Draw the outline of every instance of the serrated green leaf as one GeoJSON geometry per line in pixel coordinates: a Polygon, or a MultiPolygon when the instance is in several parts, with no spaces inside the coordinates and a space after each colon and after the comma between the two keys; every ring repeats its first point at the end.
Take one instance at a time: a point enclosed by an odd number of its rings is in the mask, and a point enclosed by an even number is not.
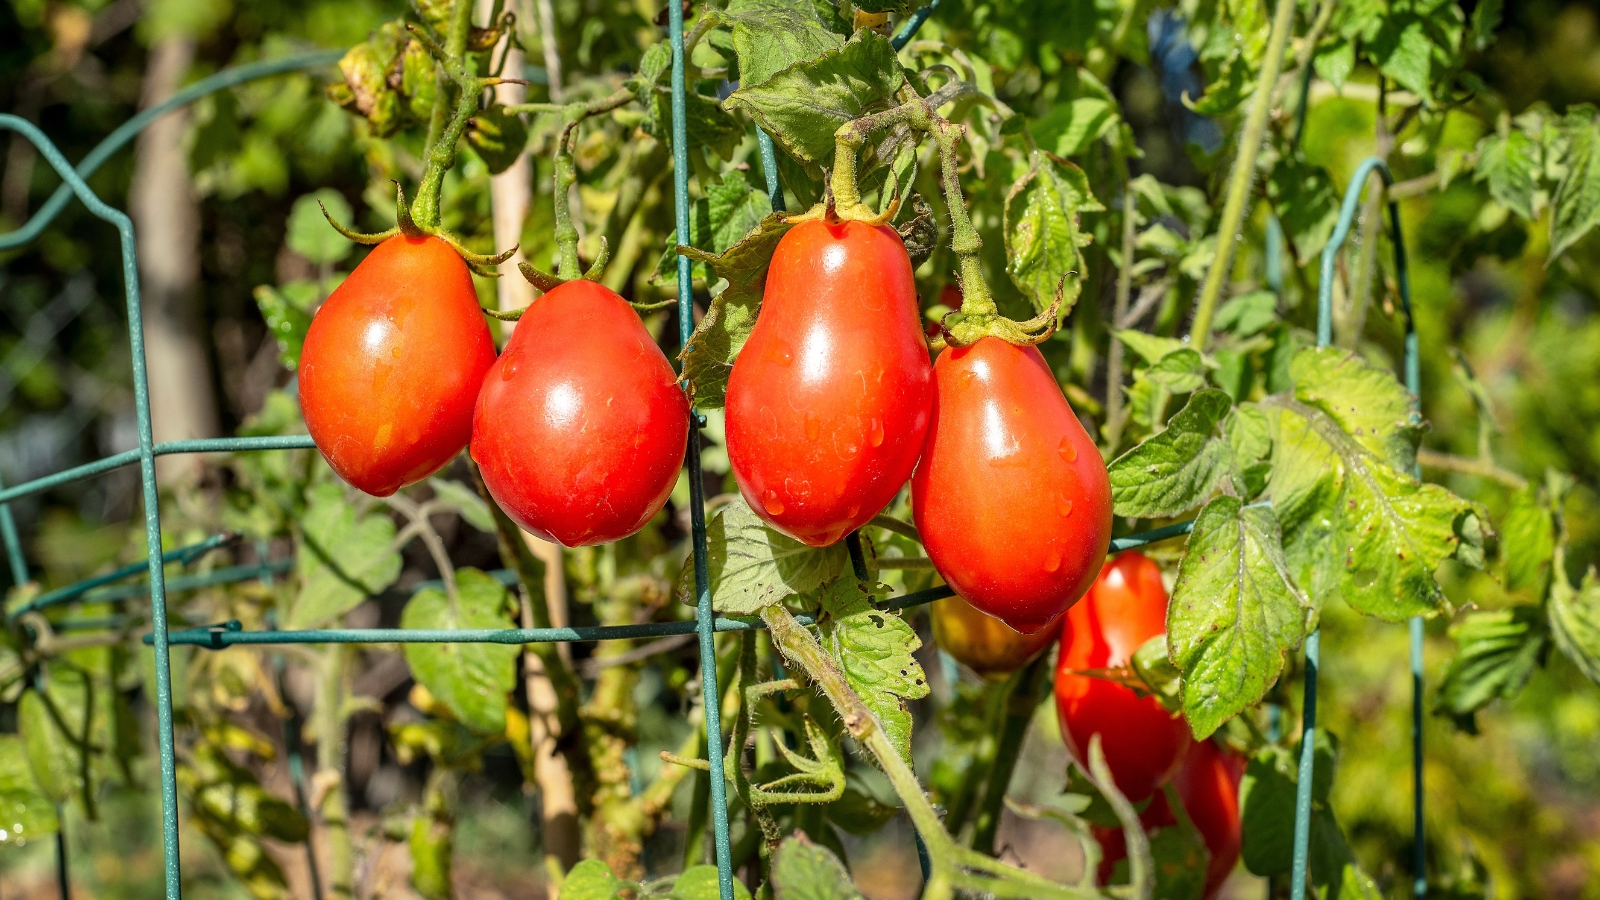
{"type": "Polygon", "coordinates": [[[1508,509],[1500,525],[1499,556],[1503,563],[1503,577],[1507,590],[1530,590],[1537,596],[1542,596],[1551,573],[1551,563],[1555,547],[1555,530],[1552,510],[1540,500],[1537,487],[1531,485],[1512,495],[1508,509]]]}
{"type": "Polygon", "coordinates": [[[520,116],[507,111],[504,105],[496,103],[480,111],[470,119],[465,138],[483,160],[491,174],[498,174],[510,168],[521,155],[528,142],[528,129],[520,116]]]}
{"type": "MultiPolygon", "coordinates": [[[[905,79],[896,55],[887,38],[870,31],[862,31],[839,48],[816,59],[792,65],[758,84],[744,84],[727,99],[728,108],[746,111],[789,155],[803,164],[812,177],[820,176],[823,166],[831,164],[835,146],[834,133],[840,126],[865,114],[887,108],[905,79]]],[[[892,158],[893,154],[880,154],[878,158],[892,158]]]]}
{"type": "Polygon", "coordinates": [[[1431,75],[1434,49],[1424,21],[1414,14],[1390,15],[1374,40],[1366,46],[1367,55],[1377,63],[1383,73],[1403,87],[1426,99],[1432,99],[1431,75]]]}
{"type": "Polygon", "coordinates": [[[37,781],[31,768],[23,735],[0,735],[0,847],[15,846],[41,839],[58,831],[59,823],[54,803],[37,781]]]}
{"type": "Polygon", "coordinates": [[[306,334],[312,320],[313,308],[320,300],[322,296],[315,283],[307,281],[293,281],[276,288],[266,285],[256,286],[253,295],[266,323],[268,331],[278,343],[282,365],[289,370],[296,370],[306,334]]]}
{"type": "Polygon", "coordinates": [[[1274,292],[1263,290],[1250,292],[1231,298],[1219,307],[1213,321],[1214,328],[1242,338],[1252,336],[1264,330],[1277,321],[1277,298],[1274,292]]]}
{"type": "Polygon", "coordinates": [[[1084,171],[1069,163],[1060,166],[1036,150],[1030,156],[1029,169],[1007,192],[1004,210],[1008,274],[1039,313],[1045,311],[1055,302],[1059,286],[1061,301],[1057,316],[1065,316],[1078,298],[1086,268],[1080,249],[1092,240],[1078,228],[1079,212],[1104,209],[1093,197],[1084,171]]]}
{"type": "Polygon", "coordinates": [[[1600,163],[1595,157],[1600,151],[1600,120],[1594,119],[1591,114],[1569,114],[1563,130],[1567,135],[1566,173],[1559,183],[1553,198],[1549,258],[1553,261],[1590,231],[1600,220],[1600,163]]]}
{"type": "Polygon", "coordinates": [[[1535,202],[1542,170],[1541,145],[1520,130],[1510,130],[1505,135],[1491,134],[1479,142],[1474,181],[1487,183],[1490,196],[1525,220],[1532,221],[1537,218],[1535,202]]]}
{"type": "Polygon", "coordinates": [[[1270,506],[1243,507],[1237,498],[1221,495],[1207,504],[1196,520],[1168,607],[1167,630],[1170,657],[1183,674],[1183,703],[1185,715],[1196,738],[1204,739],[1238,712],[1259,701],[1281,671],[1286,653],[1299,644],[1306,632],[1311,603],[1292,578],[1280,542],[1278,522],[1270,506]]]}
{"type": "MultiPolygon", "coordinates": [[[[1179,824],[1162,827],[1150,836],[1150,849],[1154,880],[1151,896],[1153,900],[1198,900],[1203,896],[1210,854],[1202,836],[1191,820],[1186,819],[1179,824]]],[[[1167,786],[1169,804],[1175,800],[1174,789],[1167,786]]]]}
{"type": "Polygon", "coordinates": [[[820,590],[820,605],[826,616],[820,628],[823,645],[835,659],[853,690],[869,707],[892,744],[909,764],[911,756],[912,719],[904,701],[925,697],[930,692],[925,675],[912,653],[922,645],[914,629],[898,615],[882,611],[872,605],[873,596],[887,597],[891,589],[877,584],[870,595],[853,577],[841,577],[820,590]]]}
{"type": "Polygon", "coordinates": [[[1235,490],[1241,497],[1254,498],[1264,489],[1271,465],[1268,459],[1272,446],[1270,428],[1267,417],[1255,406],[1236,407],[1223,423],[1224,435],[1232,455],[1232,474],[1235,490]]]}
{"type": "Polygon", "coordinates": [[[1313,59],[1314,68],[1317,75],[1331,84],[1337,89],[1342,89],[1355,67],[1355,45],[1347,39],[1337,38],[1320,45],[1313,59]]]}
{"type": "Polygon", "coordinates": [[[307,507],[303,517],[296,565],[301,587],[285,623],[288,628],[310,628],[323,624],[354,608],[369,596],[379,593],[395,581],[401,569],[400,553],[392,545],[398,533],[392,521],[383,514],[358,515],[338,485],[320,484],[306,491],[307,507]]]}
{"type": "Polygon", "coordinates": [[[1230,399],[1222,391],[1206,390],[1195,393],[1183,409],[1173,416],[1165,430],[1150,437],[1112,462],[1108,469],[1116,515],[1144,518],[1176,516],[1194,507],[1208,498],[1227,469],[1229,447],[1219,438],[1217,427],[1232,405],[1230,399]]]}
{"type": "MultiPolygon", "coordinates": [[[[673,885],[667,900],[720,900],[720,886],[718,870],[715,865],[703,864],[690,867],[680,874],[673,885]]],[[[733,883],[734,897],[738,900],[751,900],[751,895],[741,880],[735,879],[733,883]]]]}
{"type": "Polygon", "coordinates": [[[1122,329],[1114,332],[1115,337],[1149,364],[1157,363],[1169,354],[1187,347],[1183,341],[1173,338],[1154,335],[1132,329],[1122,329]]]}
{"type": "Polygon", "coordinates": [[[1329,348],[1300,351],[1291,366],[1296,382],[1296,400],[1278,394],[1262,402],[1272,428],[1273,456],[1268,490],[1284,532],[1284,544],[1296,581],[1316,603],[1339,596],[1359,611],[1391,622],[1448,609],[1449,605],[1432,574],[1443,559],[1453,556],[1469,565],[1481,559],[1483,535],[1476,507],[1440,486],[1421,483],[1411,474],[1420,422],[1412,399],[1386,372],[1372,368],[1349,353],[1329,348]]]}
{"type": "Polygon", "coordinates": [[[739,65],[739,75],[742,83],[757,84],[765,82],[775,74],[795,64],[816,59],[843,45],[843,39],[824,25],[812,0],[734,0],[718,17],[732,25],[732,38],[739,65]]]}
{"type": "Polygon", "coordinates": [[[633,883],[617,878],[603,861],[596,859],[586,859],[577,863],[560,882],[560,894],[563,900],[619,900],[624,896],[623,892],[634,887],[633,883]]]}
{"type": "Polygon", "coordinates": [[[291,250],[315,264],[330,264],[345,259],[354,248],[354,244],[331,226],[323,212],[323,208],[336,220],[347,225],[353,222],[351,207],[342,194],[331,188],[323,188],[297,199],[291,209],[287,224],[285,242],[291,250]]]}
{"type": "Polygon", "coordinates": [[[723,254],[761,225],[763,220],[772,213],[771,201],[765,191],[751,188],[743,172],[733,170],[707,188],[706,197],[696,202],[691,211],[689,241],[680,241],[676,231],[672,231],[656,270],[656,276],[675,280],[678,254],[677,246],[681,243],[708,254],[723,254]]]}
{"type": "Polygon", "coordinates": [[[1199,390],[1206,382],[1206,362],[1200,353],[1190,348],[1181,348],[1166,355],[1158,362],[1147,369],[1144,374],[1149,380],[1165,389],[1171,394],[1180,395],[1199,390]]]}
{"type": "Polygon", "coordinates": [[[1065,158],[1081,154],[1117,125],[1120,118],[1115,104],[1102,97],[1076,97],[1058,105],[1046,115],[1028,126],[1039,145],[1058,157],[1065,158]]]}
{"type": "Polygon", "coordinates": [[[434,500],[448,505],[456,511],[463,521],[477,530],[491,534],[495,534],[495,526],[493,514],[481,497],[473,490],[462,483],[439,477],[433,477],[427,482],[435,495],[434,500]]]}
{"type": "MultiPolygon", "coordinates": [[[[1557,646],[1592,682],[1600,683],[1600,580],[1593,569],[1586,572],[1579,588],[1575,590],[1568,582],[1562,566],[1558,564],[1547,603],[1547,611],[1551,634],[1557,646]]],[[[1564,554],[1559,552],[1556,559],[1559,563],[1564,554]]]]}
{"type": "Polygon", "coordinates": [[[1274,165],[1267,182],[1267,191],[1285,234],[1290,240],[1300,264],[1304,266],[1318,256],[1326,245],[1337,223],[1339,202],[1334,183],[1325,168],[1307,162],[1298,155],[1281,159],[1274,165]]]}
{"type": "Polygon", "coordinates": [[[791,594],[813,591],[839,575],[848,559],[843,544],[820,548],[810,547],[771,528],[740,498],[723,506],[707,525],[707,541],[711,596],[714,609],[721,615],[751,615],[791,594]]]}
{"type": "Polygon", "coordinates": [[[774,856],[772,864],[772,879],[776,900],[861,900],[862,895],[855,889],[845,868],[835,855],[827,849],[811,842],[801,834],[784,839],[774,856]]]}
{"type": "MultiPolygon", "coordinates": [[[[403,652],[414,677],[454,714],[461,723],[481,734],[499,734],[506,728],[507,693],[516,685],[515,663],[519,652],[518,646],[484,643],[406,643],[403,652]]],[[[419,592],[409,600],[401,616],[402,629],[501,629],[513,627],[505,612],[507,604],[506,589],[491,576],[474,568],[461,568],[456,573],[457,600],[454,605],[443,590],[431,588],[419,592]]]]}
{"type": "Polygon", "coordinates": [[[691,386],[696,406],[701,409],[720,409],[725,403],[727,381],[735,358],[753,329],[762,299],[768,265],[779,242],[790,226],[774,214],[763,218],[745,237],[722,253],[714,255],[695,250],[688,254],[711,267],[717,276],[728,281],[727,287],[715,297],[682,351],[683,376],[691,386]]]}
{"type": "Polygon", "coordinates": [[[1292,866],[1294,812],[1296,799],[1295,765],[1288,751],[1280,747],[1264,747],[1250,759],[1240,785],[1239,800],[1241,827],[1241,859],[1248,871],[1260,877],[1273,877],[1287,874],[1292,866]]]}
{"type": "Polygon", "coordinates": [[[1471,612],[1451,627],[1450,634],[1459,647],[1451,660],[1434,699],[1434,713],[1451,717],[1461,730],[1476,734],[1474,714],[1495,699],[1516,697],[1543,659],[1548,641],[1545,618],[1537,606],[1519,605],[1504,609],[1471,612]]]}

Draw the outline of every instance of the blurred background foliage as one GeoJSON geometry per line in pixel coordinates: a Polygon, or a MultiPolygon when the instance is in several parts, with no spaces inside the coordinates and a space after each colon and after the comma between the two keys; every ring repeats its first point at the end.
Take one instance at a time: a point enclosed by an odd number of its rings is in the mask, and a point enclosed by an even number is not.
{"type": "MultiPolygon", "coordinates": [[[[1578,476],[1565,508],[1573,579],[1600,555],[1600,235],[1593,234],[1548,263],[1548,208],[1533,224],[1506,212],[1469,173],[1405,200],[1402,209],[1422,351],[1426,447],[1472,458],[1487,435],[1499,465],[1536,481],[1550,468],[1578,476]]],[[[330,67],[254,82],[195,103],[180,141],[196,204],[199,276],[187,326],[201,337],[206,377],[186,387],[216,410],[216,434],[234,433],[289,381],[256,288],[324,284],[354,263],[346,246],[319,253],[315,236],[294,238],[297,200],[331,190],[373,231],[393,223],[391,178],[420,173],[416,134],[385,140],[323,98],[330,67]]],[[[1557,653],[1517,698],[1485,709],[1472,736],[1431,715],[1426,725],[1429,825],[1436,870],[1451,874],[1481,859],[1498,897],[1600,897],[1600,691],[1557,653]]],[[[193,48],[180,84],[233,65],[305,49],[351,47],[404,7],[376,0],[15,0],[0,8],[0,106],[39,124],[74,161],[139,109],[156,45],[179,39],[193,48]]],[[[136,445],[118,256],[108,228],[72,203],[35,245],[0,255],[0,478],[11,485],[136,445]]],[[[1184,106],[1207,82],[1182,11],[1138,4],[1147,21],[1126,37],[1127,58],[1107,55],[1090,12],[1115,0],[946,0],[918,38],[975,48],[974,66],[999,98],[1032,117],[1040,140],[1056,139],[1078,65],[1099,74],[1144,153],[1130,164],[1165,185],[1217,195],[1233,153],[1216,122],[1184,106]]],[[[1362,618],[1335,604],[1324,613],[1323,720],[1343,741],[1334,803],[1366,869],[1403,897],[1409,880],[1409,680],[1404,629],[1362,618]]],[[[1435,174],[1507,118],[1600,102],[1600,3],[1524,0],[1508,3],[1492,45],[1468,52],[1466,69],[1485,86],[1471,105],[1415,118],[1395,139],[1390,161],[1400,182],[1435,174]]],[[[136,470],[126,469],[14,503],[36,579],[48,589],[142,557],[136,470]]],[[[512,752],[500,747],[460,787],[457,888],[460,896],[538,897],[536,826],[512,752]]],[[[110,789],[96,824],[68,812],[75,882],[86,897],[152,897],[160,890],[151,771],[141,769],[133,786],[110,789]]],[[[586,133],[577,151],[589,235],[615,200],[621,177],[646,166],[641,234],[622,289],[632,300],[656,300],[670,290],[653,279],[654,261],[672,229],[664,161],[624,139],[634,122],[619,114],[586,133]]],[[[658,5],[642,0],[555,0],[556,41],[570,91],[601,93],[618,86],[659,38],[658,5]]],[[[1342,93],[1321,80],[1313,86],[1302,149],[1341,188],[1375,144],[1375,73],[1358,67],[1342,93]]],[[[1086,214],[1083,225],[1094,237],[1082,301],[1048,354],[1081,397],[1103,397],[1104,325],[1116,274],[1105,258],[1113,215],[1086,214]]],[[[654,776],[655,752],[683,739],[680,699],[693,655],[645,672],[636,686],[639,776],[654,776]]],[[[351,755],[369,754],[353,803],[369,817],[422,790],[424,767],[399,762],[375,725],[355,725],[351,755]]],[[[0,229],[15,229],[59,184],[23,139],[8,136],[0,179],[0,229]]],[[[445,224],[482,251],[491,245],[488,166],[469,149],[446,189],[445,224]]],[[[1012,175],[1001,168],[967,182],[1002,303],[1021,303],[1007,278],[997,207],[1012,175]]],[[[862,887],[875,897],[901,896],[913,865],[902,826],[850,849],[883,865],[859,867],[862,887]]],[[[549,124],[531,139],[535,195],[521,243],[531,261],[551,267],[549,124]]],[[[1040,715],[1018,775],[1019,795],[1046,794],[1060,786],[1063,756],[1051,716],[1040,715]]],[[[0,896],[49,896],[49,846],[0,846],[0,896]]],[[[243,897],[210,845],[185,835],[190,897],[243,897]]],[[[1454,603],[1495,609],[1517,600],[1489,576],[1450,569],[1444,585],[1454,603]]],[[[136,168],[132,149],[118,153],[89,182],[111,204],[126,208],[136,168]]],[[[1399,321],[1379,306],[1364,326],[1362,349],[1391,365],[1399,356],[1399,321]]],[[[1263,283],[1265,204],[1256,204],[1236,270],[1238,281],[1263,283]]],[[[1490,477],[1434,471],[1429,474],[1503,514],[1510,490],[1490,477]]],[[[462,529],[450,545],[457,562],[493,567],[493,544],[462,529]]],[[[1455,648],[1443,620],[1428,624],[1427,667],[1433,682],[1455,648]]],[[[1307,280],[1290,275],[1285,292],[1291,320],[1309,327],[1315,314],[1307,280]]],[[[1187,300],[1176,290],[1149,330],[1182,334],[1187,300]]],[[[949,278],[937,255],[919,274],[930,306],[949,278]]],[[[929,708],[918,708],[919,756],[941,742],[929,708]]],[[[530,100],[548,99],[540,54],[529,53],[530,100]]],[[[402,585],[423,581],[428,566],[420,550],[408,553],[402,585]]],[[[726,477],[726,457],[709,448],[706,469],[726,477]]],[[[15,728],[15,707],[0,704],[0,733],[15,728]]],[[[217,496],[202,490],[175,499],[179,506],[217,496]]],[[[1240,878],[1233,896],[1254,895],[1261,887],[1240,878]]],[[[1007,831],[1023,853],[1037,836],[1007,831]]],[[[594,555],[576,554],[568,567],[595,566],[594,555]]],[[[658,861],[681,852],[652,843],[658,861]]],[[[518,28],[533,35],[531,3],[518,28]]],[[[690,818],[685,791],[676,820],[690,818]]]]}

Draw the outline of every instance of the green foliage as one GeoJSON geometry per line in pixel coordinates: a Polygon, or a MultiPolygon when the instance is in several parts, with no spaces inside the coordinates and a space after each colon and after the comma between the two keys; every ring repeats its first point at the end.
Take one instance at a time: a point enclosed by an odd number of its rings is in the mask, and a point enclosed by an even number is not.
{"type": "Polygon", "coordinates": [[[886,598],[890,590],[883,585],[866,586],[850,577],[839,578],[818,590],[818,601],[825,616],[820,627],[822,642],[837,663],[850,686],[866,704],[904,760],[911,761],[912,718],[905,702],[925,697],[930,692],[924,671],[912,655],[922,644],[914,629],[898,615],[879,610],[872,601],[886,598]]]}
{"type": "MultiPolygon", "coordinates": [[[[488,643],[406,643],[405,657],[415,677],[464,724],[479,733],[496,734],[506,730],[507,694],[514,684],[518,647],[488,643]]],[[[505,612],[509,599],[503,586],[492,577],[476,569],[464,568],[457,571],[454,597],[434,587],[419,592],[409,600],[401,619],[402,628],[439,630],[511,628],[505,612]]]]}
{"type": "Polygon", "coordinates": [[[399,549],[393,545],[398,534],[392,521],[382,514],[362,514],[346,500],[344,491],[336,485],[323,483],[307,490],[305,517],[301,521],[302,552],[297,559],[296,570],[302,584],[286,619],[288,627],[314,627],[336,618],[394,582],[401,572],[399,549]]]}
{"type": "Polygon", "coordinates": [[[767,606],[784,600],[787,596],[815,590],[836,577],[846,563],[846,553],[842,545],[820,548],[811,548],[773,529],[758,517],[741,498],[723,506],[707,524],[707,540],[712,602],[717,612],[724,615],[754,615],[767,606]]]}
{"type": "Polygon", "coordinates": [[[774,856],[772,878],[777,900],[858,900],[862,895],[853,888],[848,872],[832,852],[807,840],[802,834],[784,840],[774,856]]]}
{"type": "Polygon", "coordinates": [[[739,242],[714,255],[698,249],[684,254],[707,264],[728,285],[714,296],[706,314],[697,325],[682,354],[683,376],[691,386],[696,406],[707,409],[721,408],[725,400],[727,380],[734,359],[753,329],[764,289],[767,265],[780,239],[790,226],[770,214],[739,242]]]}
{"type": "Polygon", "coordinates": [[[17,735],[0,736],[0,829],[5,833],[0,838],[0,846],[12,845],[45,837],[55,833],[59,827],[55,805],[36,780],[32,772],[24,738],[17,735]]]}
{"type": "Polygon", "coordinates": [[[1103,210],[1091,193],[1085,173],[1070,163],[1059,164],[1037,150],[1030,154],[1028,170],[1007,192],[1005,206],[1005,233],[1010,276],[1037,311],[1044,312],[1059,300],[1058,316],[1066,316],[1081,293],[1086,266],[1080,250],[1092,239],[1079,230],[1079,213],[1103,210]]]}
{"type": "Polygon", "coordinates": [[[1475,713],[1497,698],[1512,698],[1521,691],[1537,667],[1542,665],[1548,646],[1549,634],[1539,608],[1528,605],[1518,605],[1506,609],[1471,612],[1451,627],[1450,632],[1460,648],[1451,660],[1434,701],[1434,712],[1452,718],[1458,728],[1469,733],[1477,733],[1475,713]]]}

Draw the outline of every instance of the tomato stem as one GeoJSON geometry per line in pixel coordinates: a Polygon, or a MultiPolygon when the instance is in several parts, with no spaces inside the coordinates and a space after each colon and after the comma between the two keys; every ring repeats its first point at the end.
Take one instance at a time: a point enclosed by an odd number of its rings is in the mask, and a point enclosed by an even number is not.
{"type": "Polygon", "coordinates": [[[438,228],[440,193],[445,175],[454,164],[459,142],[469,120],[477,112],[484,83],[470,71],[466,53],[471,27],[472,0],[453,0],[445,44],[442,48],[422,29],[408,25],[408,29],[439,61],[444,74],[455,83],[458,91],[455,109],[448,121],[440,127],[443,103],[435,107],[434,118],[430,125],[430,140],[425,153],[426,166],[411,213],[418,226],[430,232],[438,228]]]}

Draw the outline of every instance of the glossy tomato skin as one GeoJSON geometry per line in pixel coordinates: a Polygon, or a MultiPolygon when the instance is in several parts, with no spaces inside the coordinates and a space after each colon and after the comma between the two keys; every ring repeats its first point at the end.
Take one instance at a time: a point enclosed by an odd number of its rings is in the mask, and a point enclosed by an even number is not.
{"type": "Polygon", "coordinates": [[[935,640],[940,647],[958,661],[982,676],[1001,676],[1020,669],[1057,638],[1059,621],[1032,634],[1022,634],[1000,621],[976,609],[957,595],[936,601],[931,607],[931,616],[935,640]]]}
{"type": "Polygon", "coordinates": [[[969,347],[946,349],[934,366],[935,399],[927,443],[912,482],[912,513],[936,570],[966,601],[1023,633],[1037,632],[1078,601],[1099,571],[1106,554],[1111,530],[1111,497],[1108,477],[1097,447],[1077,419],[1042,356],[1033,347],[1018,347],[994,337],[985,337],[969,347]]]}
{"type": "Polygon", "coordinates": [[[1127,551],[1109,562],[1084,599],[1068,612],[1062,628],[1055,687],[1058,716],[1066,745],[1076,760],[1086,765],[1091,737],[1100,734],[1103,751],[1117,787],[1133,802],[1143,801],[1169,779],[1190,744],[1190,733],[1183,719],[1168,712],[1154,696],[1139,697],[1131,688],[1076,671],[1126,666],[1143,642],[1164,633],[1167,599],[1158,565],[1140,553],[1127,551]]]}
{"type": "Polygon", "coordinates": [[[493,498],[518,525],[537,536],[571,547],[614,541],[637,532],[663,507],[679,475],[686,450],[689,408],[673,369],[632,308],[617,294],[594,282],[576,279],[551,290],[528,307],[504,350],[485,379],[474,417],[471,453],[493,498]]]}
{"type": "Polygon", "coordinates": [[[302,408],[310,435],[333,469],[345,480],[371,495],[386,496],[439,470],[466,446],[471,433],[473,409],[480,385],[495,357],[493,341],[481,311],[470,274],[461,257],[445,242],[432,236],[416,239],[396,235],[377,245],[316,312],[305,339],[297,376],[302,408]]]}
{"type": "MultiPolygon", "coordinates": [[[[1239,801],[1239,788],[1246,763],[1243,758],[1207,740],[1192,744],[1172,782],[1185,811],[1198,830],[1210,855],[1203,891],[1203,900],[1213,900],[1239,861],[1242,834],[1239,801]]],[[[1126,857],[1125,837],[1120,829],[1096,826],[1092,830],[1104,853],[1097,873],[1102,886],[1110,879],[1117,863],[1126,857]]],[[[1154,796],[1139,818],[1147,831],[1175,825],[1177,821],[1163,792],[1154,796]]]]}
{"type": "Polygon", "coordinates": [[[912,268],[902,241],[894,229],[851,222],[831,224],[816,219],[796,225],[781,239],[770,264],[759,318],[730,373],[726,405],[727,448],[734,476],[749,506],[773,527],[811,546],[828,546],[871,519],[894,498],[913,470],[928,427],[931,381],[929,351],[921,334],[912,268]]]}

